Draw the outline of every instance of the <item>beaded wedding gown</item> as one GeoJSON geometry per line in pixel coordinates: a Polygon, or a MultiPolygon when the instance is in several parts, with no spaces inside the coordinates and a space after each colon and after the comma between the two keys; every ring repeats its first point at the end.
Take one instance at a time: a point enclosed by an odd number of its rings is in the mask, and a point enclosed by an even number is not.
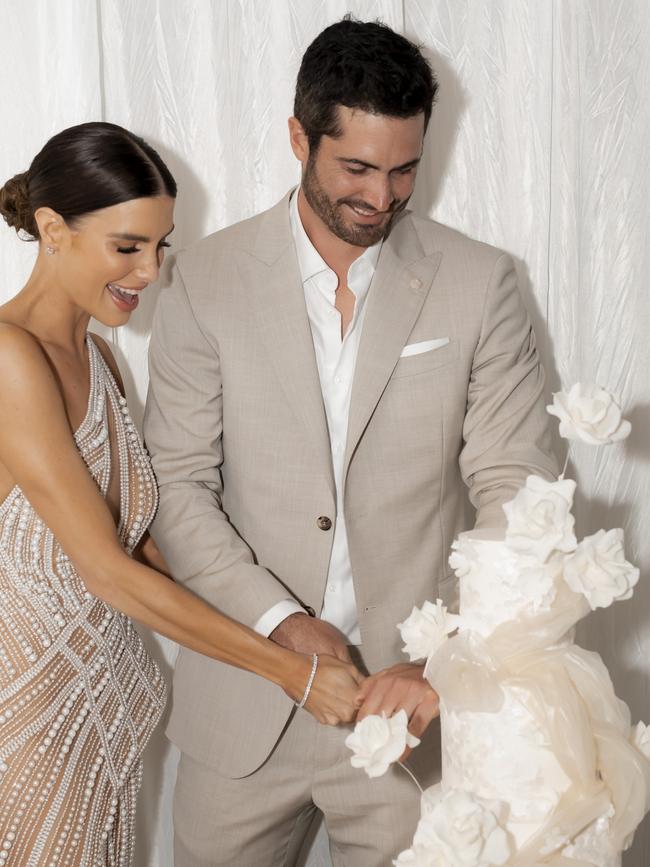
{"type": "MultiPolygon", "coordinates": [[[[129,619],[89,593],[58,541],[38,517],[20,489],[15,487],[0,506],[0,867],[129,867],[133,851],[136,797],[141,782],[141,755],[166,702],[164,680],[129,619]]],[[[130,418],[126,404],[103,357],[89,335],[90,394],[86,417],[75,434],[76,445],[105,498],[113,469],[120,475],[120,519],[118,530],[123,546],[131,554],[152,518],[158,501],[155,482],[148,458],[130,418]]]]}

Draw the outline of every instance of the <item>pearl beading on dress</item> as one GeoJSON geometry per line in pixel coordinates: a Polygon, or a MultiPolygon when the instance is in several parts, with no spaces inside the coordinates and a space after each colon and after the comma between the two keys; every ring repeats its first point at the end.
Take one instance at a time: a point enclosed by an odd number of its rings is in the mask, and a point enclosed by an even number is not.
{"type": "MultiPolygon", "coordinates": [[[[133,855],[136,798],[141,781],[141,754],[165,706],[165,683],[129,619],[89,593],[75,567],[17,486],[0,505],[0,815],[0,867],[129,867],[133,855]]],[[[157,492],[150,462],[112,373],[89,335],[90,396],[86,417],[74,435],[79,450],[104,498],[107,494],[114,465],[120,478],[120,518],[117,532],[127,552],[132,553],[153,517],[157,506],[157,492]]]]}

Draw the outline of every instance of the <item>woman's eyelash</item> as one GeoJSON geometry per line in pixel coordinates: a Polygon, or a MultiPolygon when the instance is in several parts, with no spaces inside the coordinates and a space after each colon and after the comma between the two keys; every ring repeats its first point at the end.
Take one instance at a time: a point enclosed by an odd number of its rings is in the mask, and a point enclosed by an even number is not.
{"type": "MultiPolygon", "coordinates": [[[[124,254],[131,254],[135,253],[140,252],[140,248],[133,246],[126,248],[127,247],[118,247],[117,252],[124,254]]],[[[166,247],[171,247],[170,243],[163,241],[158,244],[159,248],[166,247]]]]}

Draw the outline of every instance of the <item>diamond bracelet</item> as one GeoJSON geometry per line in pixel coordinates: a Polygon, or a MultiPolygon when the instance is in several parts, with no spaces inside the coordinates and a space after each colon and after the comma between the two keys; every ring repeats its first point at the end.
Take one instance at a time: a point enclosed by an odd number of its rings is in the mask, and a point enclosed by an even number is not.
{"type": "Polygon", "coordinates": [[[315,677],[318,665],[318,656],[315,652],[312,656],[312,668],[304,693],[301,700],[297,705],[298,708],[303,708],[309,696],[315,677]]]}

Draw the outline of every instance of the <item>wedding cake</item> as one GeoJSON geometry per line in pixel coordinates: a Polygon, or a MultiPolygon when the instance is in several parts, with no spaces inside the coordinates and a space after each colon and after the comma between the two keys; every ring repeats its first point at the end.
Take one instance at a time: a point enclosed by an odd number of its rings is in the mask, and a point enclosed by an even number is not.
{"type": "MultiPolygon", "coordinates": [[[[459,790],[488,803],[506,834],[497,864],[574,864],[616,867],[629,836],[646,812],[650,766],[634,743],[627,707],[616,698],[606,669],[596,654],[588,653],[571,642],[571,628],[589,609],[587,597],[572,591],[565,579],[573,561],[552,560],[544,566],[513,550],[507,541],[467,532],[455,543],[451,561],[459,579],[461,617],[457,634],[432,657],[425,673],[441,696],[443,774],[439,795],[459,790]],[[636,804],[629,796],[636,787],[636,804]]],[[[639,573],[623,561],[619,572],[625,575],[625,596],[639,573]]],[[[544,482],[533,477],[528,484],[544,482]]]]}
{"type": "MultiPolygon", "coordinates": [[[[402,867],[618,867],[635,830],[650,806],[650,728],[641,723],[632,728],[628,707],[616,697],[608,672],[599,656],[573,643],[574,625],[591,610],[631,597],[640,572],[624,559],[622,530],[601,531],[577,543],[572,508],[575,483],[562,477],[553,482],[532,475],[512,501],[504,506],[508,528],[503,532],[472,531],[461,535],[453,546],[450,563],[459,580],[460,615],[449,614],[440,600],[417,609],[399,627],[411,660],[427,659],[424,675],[440,696],[442,743],[442,780],[422,794],[422,814],[411,846],[392,863],[402,867]]],[[[560,393],[549,411],[559,416],[564,437],[609,444],[630,432],[610,394],[594,387],[575,386],[568,395],[560,393]]],[[[394,745],[395,758],[402,752],[394,745]]]]}

